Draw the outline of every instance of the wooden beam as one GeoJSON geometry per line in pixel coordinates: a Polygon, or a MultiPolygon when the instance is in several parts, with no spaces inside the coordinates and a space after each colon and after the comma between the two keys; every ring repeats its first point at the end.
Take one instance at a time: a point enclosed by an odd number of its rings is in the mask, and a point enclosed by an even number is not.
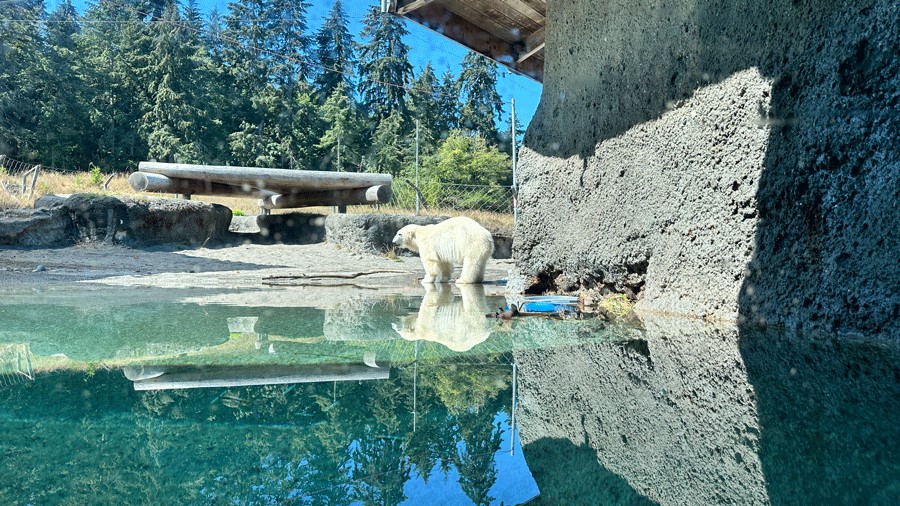
{"type": "Polygon", "coordinates": [[[273,195],[260,199],[258,207],[266,209],[279,209],[305,207],[343,205],[371,205],[389,202],[392,196],[391,185],[378,185],[368,188],[362,188],[343,190],[314,191],[290,194],[283,194],[273,195]]]}
{"type": "Polygon", "coordinates": [[[521,37],[504,28],[508,32],[505,36],[506,40],[475,24],[455,13],[444,9],[435,4],[431,4],[412,12],[408,13],[405,17],[456,42],[505,66],[513,71],[541,82],[543,78],[543,62],[536,58],[530,58],[520,63],[516,61],[519,54],[513,42],[521,42],[521,37]]]}
{"type": "Polygon", "coordinates": [[[529,35],[523,42],[524,50],[517,56],[517,63],[521,63],[545,48],[544,37],[544,29],[542,28],[529,35]]]}
{"type": "Polygon", "coordinates": [[[243,187],[247,186],[263,190],[270,190],[274,193],[286,193],[306,190],[315,191],[360,188],[366,188],[379,185],[391,185],[392,179],[390,174],[311,171],[266,168],[177,164],[154,162],[139,162],[139,172],[160,174],[172,178],[199,180],[243,187]]]}
{"type": "Polygon", "coordinates": [[[508,9],[527,17],[532,21],[541,25],[543,25],[545,20],[545,12],[540,12],[527,2],[520,0],[498,0],[502,3],[507,5],[508,9]]]}
{"type": "Polygon", "coordinates": [[[398,2],[394,12],[398,14],[402,15],[420,8],[430,3],[435,0],[412,0],[405,2],[401,1],[398,2]]]}

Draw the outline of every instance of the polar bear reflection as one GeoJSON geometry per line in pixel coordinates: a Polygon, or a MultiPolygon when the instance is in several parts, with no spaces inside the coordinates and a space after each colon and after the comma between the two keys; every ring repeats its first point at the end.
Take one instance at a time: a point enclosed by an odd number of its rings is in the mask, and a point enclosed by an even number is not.
{"type": "Polygon", "coordinates": [[[426,291],[417,314],[402,317],[400,321],[393,323],[393,328],[405,339],[410,341],[423,340],[439,343],[456,352],[463,352],[488,339],[497,321],[485,317],[488,310],[483,285],[457,285],[462,297],[455,297],[449,285],[424,284],[426,291]]]}

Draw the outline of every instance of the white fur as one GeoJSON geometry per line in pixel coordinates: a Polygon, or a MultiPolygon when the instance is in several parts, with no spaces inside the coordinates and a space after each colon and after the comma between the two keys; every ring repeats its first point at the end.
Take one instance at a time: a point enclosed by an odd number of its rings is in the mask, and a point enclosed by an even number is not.
{"type": "Polygon", "coordinates": [[[494,245],[491,233],[475,221],[466,217],[455,217],[433,225],[407,225],[399,230],[392,241],[395,245],[406,248],[418,253],[422,261],[425,272],[423,283],[448,283],[454,266],[462,265],[462,270],[456,284],[483,283],[486,263],[493,253],[494,245]]]}
{"type": "Polygon", "coordinates": [[[410,341],[422,340],[439,343],[456,352],[463,352],[488,339],[497,322],[484,316],[488,310],[483,286],[475,284],[459,285],[460,296],[455,298],[450,285],[431,285],[425,285],[426,291],[417,314],[402,317],[392,325],[395,331],[403,338],[410,341]]]}

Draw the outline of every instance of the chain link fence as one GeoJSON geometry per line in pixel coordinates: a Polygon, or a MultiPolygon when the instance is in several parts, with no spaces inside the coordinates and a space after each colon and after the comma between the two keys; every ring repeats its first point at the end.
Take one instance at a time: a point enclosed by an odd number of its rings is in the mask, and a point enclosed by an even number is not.
{"type": "Polygon", "coordinates": [[[449,183],[433,180],[420,181],[418,185],[408,180],[395,180],[393,184],[393,196],[391,202],[391,206],[403,209],[412,210],[416,209],[418,195],[418,206],[422,209],[428,211],[443,209],[449,209],[457,211],[476,211],[503,214],[512,214],[515,194],[515,190],[512,186],[494,185],[473,185],[449,183]]]}

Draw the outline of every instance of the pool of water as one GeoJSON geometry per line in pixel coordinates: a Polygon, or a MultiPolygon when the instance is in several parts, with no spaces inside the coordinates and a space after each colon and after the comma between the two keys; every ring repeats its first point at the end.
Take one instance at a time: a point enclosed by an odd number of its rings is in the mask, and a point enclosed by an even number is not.
{"type": "Polygon", "coordinates": [[[774,329],[758,330],[658,318],[620,327],[597,321],[529,317],[506,322],[484,317],[507,301],[476,288],[433,290],[416,297],[367,292],[317,298],[286,290],[274,294],[140,289],[51,287],[0,292],[0,503],[5,504],[688,504],[896,504],[900,494],[900,346],[894,341],[798,335],[774,329]]]}

